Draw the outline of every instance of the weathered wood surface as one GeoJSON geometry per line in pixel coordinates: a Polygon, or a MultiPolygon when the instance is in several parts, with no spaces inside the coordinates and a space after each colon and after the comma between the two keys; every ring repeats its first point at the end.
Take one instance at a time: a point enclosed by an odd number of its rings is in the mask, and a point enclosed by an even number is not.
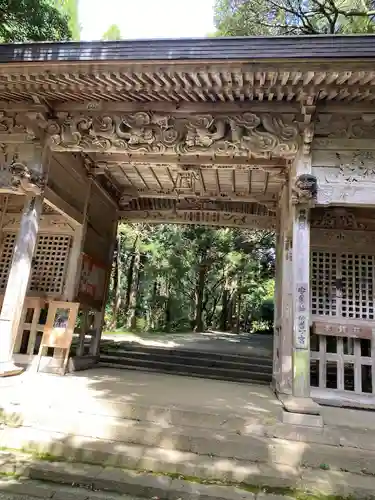
{"type": "Polygon", "coordinates": [[[328,320],[326,321],[313,321],[312,328],[312,333],[319,335],[356,338],[361,339],[372,339],[372,327],[370,326],[362,325],[360,320],[354,324],[350,324],[347,322],[334,323],[328,320]]]}
{"type": "Polygon", "coordinates": [[[39,218],[42,210],[43,202],[42,197],[32,197],[26,199],[23,213],[13,255],[9,276],[2,304],[0,318],[2,336],[0,354],[0,374],[6,374],[8,370],[13,371],[11,359],[12,359],[12,352],[14,343],[17,337],[22,316],[23,305],[25,300],[31,272],[33,256],[37,240],[39,218]]]}

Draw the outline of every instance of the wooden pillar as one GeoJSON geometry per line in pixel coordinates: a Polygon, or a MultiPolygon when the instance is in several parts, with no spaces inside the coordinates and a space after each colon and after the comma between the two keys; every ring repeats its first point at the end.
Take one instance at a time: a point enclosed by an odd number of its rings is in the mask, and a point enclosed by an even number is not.
{"type": "Polygon", "coordinates": [[[309,334],[310,324],[310,239],[309,206],[298,205],[294,208],[293,227],[293,308],[294,312],[293,339],[293,396],[297,397],[308,398],[310,395],[310,352],[309,348],[310,344],[309,334]]]}
{"type": "Polygon", "coordinates": [[[301,151],[292,166],[290,179],[288,229],[286,233],[287,240],[292,236],[291,255],[287,259],[289,263],[285,273],[291,276],[291,280],[287,286],[289,293],[288,307],[291,311],[292,325],[292,393],[283,393],[279,395],[284,407],[282,417],[283,423],[321,427],[323,423],[319,407],[310,397],[310,224],[309,220],[310,208],[317,198],[317,180],[311,173],[311,154],[301,151]]]}
{"type": "Polygon", "coordinates": [[[280,359],[279,355],[280,351],[280,333],[281,329],[280,325],[281,321],[281,303],[282,297],[281,293],[282,275],[281,261],[280,238],[280,212],[277,218],[277,225],[275,247],[276,245],[275,274],[275,282],[274,305],[275,303],[274,312],[274,324],[273,347],[273,364],[272,385],[277,391],[278,387],[278,382],[280,375],[280,359]]]}
{"type": "Polygon", "coordinates": [[[79,341],[76,350],[76,356],[82,356],[84,355],[85,343],[85,337],[88,327],[88,319],[89,309],[83,307],[82,312],[80,330],[79,341]]]}
{"type": "Polygon", "coordinates": [[[278,325],[279,334],[278,351],[278,372],[275,387],[278,393],[287,394],[291,394],[292,390],[292,331],[293,327],[292,306],[292,256],[291,239],[289,235],[290,218],[289,217],[289,190],[287,184],[283,190],[280,202],[280,232],[278,240],[278,254],[279,268],[277,288],[279,288],[278,299],[278,314],[279,318],[278,325]]]}
{"type": "Polygon", "coordinates": [[[118,221],[118,215],[116,211],[116,218],[113,222],[112,242],[111,242],[109,254],[108,259],[108,267],[106,276],[105,287],[102,309],[95,314],[95,318],[94,325],[95,334],[92,336],[90,348],[90,354],[94,356],[98,356],[100,349],[100,341],[103,327],[104,323],[105,309],[108,298],[109,293],[110,281],[112,270],[112,266],[113,256],[115,248],[117,235],[118,221]]]}
{"type": "MultiPolygon", "coordinates": [[[[83,215],[82,224],[76,227],[73,238],[73,242],[69,257],[67,276],[65,282],[64,291],[62,296],[62,300],[69,301],[74,301],[78,294],[81,274],[82,262],[82,256],[87,228],[89,206],[93,181],[91,175],[88,179],[88,183],[83,211],[83,215]]],[[[85,329],[86,321],[84,321],[80,328],[79,337],[79,342],[76,353],[84,351],[85,329]]],[[[63,354],[62,350],[58,349],[54,349],[54,358],[61,362],[63,354]]]]}
{"type": "Polygon", "coordinates": [[[83,210],[83,222],[75,230],[73,239],[73,243],[70,254],[66,279],[62,299],[68,301],[72,301],[77,297],[80,280],[82,261],[82,255],[84,244],[87,228],[89,204],[90,203],[92,184],[92,178],[88,178],[88,185],[85,197],[85,202],[83,210]]]}
{"type": "Polygon", "coordinates": [[[309,398],[310,394],[310,207],[316,197],[316,180],[311,174],[311,154],[305,154],[301,151],[294,163],[292,170],[294,179],[291,186],[290,199],[291,204],[290,208],[292,231],[292,282],[293,304],[293,370],[292,395],[297,398],[309,398]]]}
{"type": "Polygon", "coordinates": [[[13,347],[20,323],[32,267],[32,261],[37,239],[39,221],[43,205],[43,198],[40,194],[39,196],[27,196],[22,214],[20,226],[16,241],[9,275],[0,316],[0,376],[5,376],[17,374],[24,371],[14,365],[12,359],[13,347]]]}

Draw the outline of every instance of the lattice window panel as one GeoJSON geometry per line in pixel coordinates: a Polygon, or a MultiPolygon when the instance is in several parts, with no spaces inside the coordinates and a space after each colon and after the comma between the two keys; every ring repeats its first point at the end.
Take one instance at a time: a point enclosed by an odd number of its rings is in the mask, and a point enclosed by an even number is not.
{"type": "Polygon", "coordinates": [[[311,299],[312,315],[337,316],[337,301],[336,294],[333,292],[335,288],[335,283],[338,272],[337,265],[338,261],[337,254],[333,252],[323,251],[311,251],[311,299]]]}
{"type": "Polygon", "coordinates": [[[71,237],[64,235],[39,235],[33,262],[33,271],[29,290],[48,293],[61,293],[63,288],[66,267],[70,249],[71,237]]]}
{"type": "Polygon", "coordinates": [[[375,259],[373,255],[358,255],[351,253],[344,253],[340,255],[342,294],[341,303],[341,315],[346,318],[374,320],[374,290],[373,286],[374,268],[375,259]]]}
{"type": "Polygon", "coordinates": [[[10,267],[15,243],[16,235],[12,233],[3,233],[3,239],[1,247],[0,268],[0,290],[4,290],[6,286],[8,277],[10,271],[10,267]]]}
{"type": "MultiPolygon", "coordinates": [[[[30,290],[40,292],[55,294],[60,294],[63,288],[65,275],[71,244],[71,236],[63,235],[46,235],[42,234],[38,236],[37,245],[33,261],[33,268],[30,285],[30,290]]],[[[0,259],[0,290],[5,289],[9,273],[12,256],[15,243],[16,235],[11,233],[5,233],[2,247],[2,251],[0,259]]]]}
{"type": "Polygon", "coordinates": [[[340,317],[353,319],[374,320],[374,280],[375,256],[366,254],[342,253],[313,250],[311,254],[311,305],[312,315],[323,316],[340,317]]]}
{"type": "Polygon", "coordinates": [[[310,353],[310,383],[312,387],[349,392],[359,394],[375,394],[375,366],[373,362],[374,354],[374,349],[372,339],[359,339],[353,338],[318,335],[312,335],[310,343],[313,347],[310,353]]]}

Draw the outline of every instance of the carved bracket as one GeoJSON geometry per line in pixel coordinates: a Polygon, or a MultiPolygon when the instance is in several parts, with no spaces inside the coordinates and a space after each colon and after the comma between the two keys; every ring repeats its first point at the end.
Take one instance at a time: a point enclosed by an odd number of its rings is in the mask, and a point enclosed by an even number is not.
{"type": "Polygon", "coordinates": [[[311,145],[314,137],[315,127],[315,117],[316,107],[314,104],[314,97],[310,97],[304,98],[301,104],[301,111],[303,116],[305,127],[303,131],[303,152],[305,155],[309,155],[311,151],[311,145]]]}
{"type": "Polygon", "coordinates": [[[31,193],[38,195],[43,191],[46,181],[45,175],[38,170],[29,167],[35,163],[35,157],[36,151],[34,145],[22,144],[0,144],[0,190],[7,191],[11,191],[22,194],[31,193]]]}
{"type": "Polygon", "coordinates": [[[289,118],[268,114],[254,114],[249,112],[233,115],[166,115],[150,112],[138,112],[133,114],[91,115],[59,113],[55,119],[48,122],[46,132],[49,137],[51,148],[57,151],[118,152],[145,154],[200,155],[234,156],[232,155],[259,158],[281,157],[291,160],[296,155],[300,142],[300,132],[298,124],[293,117],[289,118]]]}
{"type": "Polygon", "coordinates": [[[296,178],[294,185],[292,187],[291,200],[293,205],[300,204],[306,204],[311,205],[315,204],[317,198],[318,188],[317,178],[311,174],[303,174],[296,178]]]}
{"type": "Polygon", "coordinates": [[[44,175],[38,172],[32,170],[25,165],[21,163],[14,161],[9,167],[9,172],[11,177],[10,184],[14,190],[19,190],[26,194],[30,192],[36,195],[40,195],[44,189],[46,183],[46,179],[44,175]]]}

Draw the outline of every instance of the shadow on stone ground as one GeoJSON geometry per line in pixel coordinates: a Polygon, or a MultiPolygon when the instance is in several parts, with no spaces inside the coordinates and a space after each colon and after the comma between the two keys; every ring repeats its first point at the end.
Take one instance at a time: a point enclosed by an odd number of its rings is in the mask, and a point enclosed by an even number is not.
{"type": "Polygon", "coordinates": [[[113,488],[117,491],[137,495],[141,492],[162,498],[184,478],[196,483],[219,482],[227,484],[239,484],[247,489],[262,486],[273,488],[305,488],[343,495],[355,494],[358,498],[375,490],[375,452],[368,432],[362,435],[365,449],[351,445],[342,446],[342,437],[328,428],[319,432],[309,429],[293,431],[279,423],[280,405],[268,387],[242,386],[233,383],[183,378],[175,376],[152,375],[106,369],[97,369],[73,376],[25,375],[14,383],[2,384],[1,401],[5,401],[0,434],[0,445],[3,449],[2,470],[11,474],[29,475],[34,478],[65,481],[94,489],[113,488]],[[27,450],[31,454],[16,458],[10,450],[27,450]]]}

